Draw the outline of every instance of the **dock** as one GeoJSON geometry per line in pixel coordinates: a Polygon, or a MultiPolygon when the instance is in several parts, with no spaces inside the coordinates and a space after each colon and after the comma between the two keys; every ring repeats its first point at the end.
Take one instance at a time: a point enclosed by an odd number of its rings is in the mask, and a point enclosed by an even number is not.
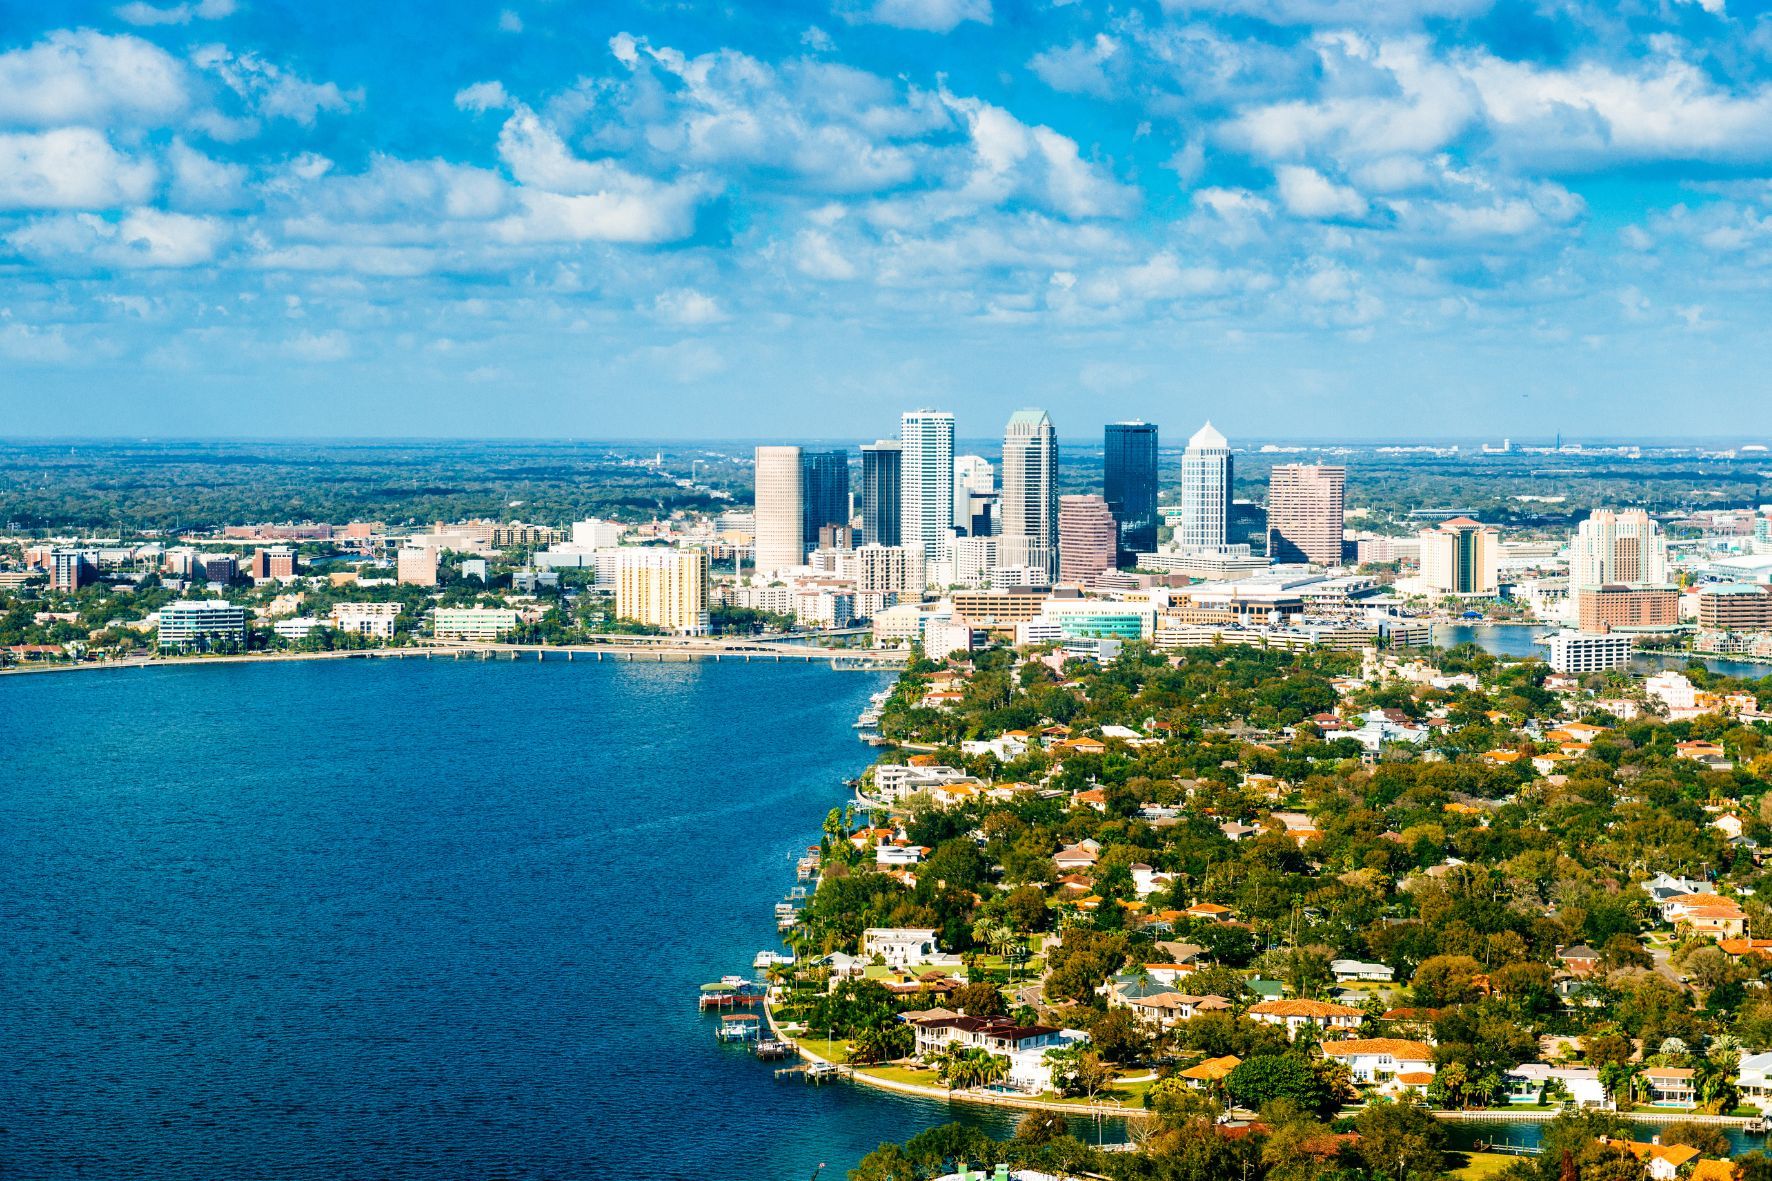
{"type": "Polygon", "coordinates": [[[816,1085],[835,1080],[849,1074],[853,1074],[853,1068],[827,1062],[813,1062],[775,1070],[775,1078],[780,1079],[797,1076],[804,1082],[816,1085]]]}

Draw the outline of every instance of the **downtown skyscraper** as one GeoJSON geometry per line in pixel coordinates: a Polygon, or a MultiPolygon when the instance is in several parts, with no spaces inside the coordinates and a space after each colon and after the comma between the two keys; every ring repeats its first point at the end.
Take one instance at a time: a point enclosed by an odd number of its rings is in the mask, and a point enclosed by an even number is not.
{"type": "Polygon", "coordinates": [[[1271,469],[1267,521],[1267,554],[1274,563],[1310,563],[1326,567],[1341,565],[1343,544],[1346,467],[1330,465],[1280,464],[1271,469]]]}
{"type": "Polygon", "coordinates": [[[901,534],[902,444],[894,440],[881,440],[861,447],[862,462],[861,491],[862,542],[871,545],[898,546],[901,534]]]}
{"type": "Polygon", "coordinates": [[[1107,424],[1104,437],[1103,497],[1117,524],[1118,534],[1116,562],[1119,566],[1135,565],[1137,553],[1155,551],[1158,537],[1158,427],[1141,421],[1107,424]]]}
{"type": "Polygon", "coordinates": [[[1181,521],[1176,540],[1183,549],[1217,549],[1226,545],[1232,486],[1232,458],[1226,438],[1208,422],[1189,439],[1181,464],[1181,521]]]}
{"type": "Polygon", "coordinates": [[[900,544],[921,546],[928,561],[937,561],[950,547],[953,527],[954,483],[954,418],[951,413],[928,410],[905,412],[901,419],[901,463],[900,544]]]}
{"type": "Polygon", "coordinates": [[[1058,445],[1055,429],[1044,410],[1031,409],[1014,412],[1007,425],[1003,445],[998,565],[1006,567],[1028,567],[1044,570],[1050,579],[1058,574],[1058,504],[1057,481],[1058,445]]]}
{"type": "Polygon", "coordinates": [[[765,575],[802,565],[805,555],[805,511],[801,448],[797,446],[758,446],[754,455],[755,560],[757,572],[765,575]]]}
{"type": "Polygon", "coordinates": [[[853,544],[848,532],[851,520],[850,505],[850,478],[848,454],[846,450],[803,451],[801,461],[803,492],[803,547],[806,552],[829,544],[838,548],[847,548],[853,544]]]}

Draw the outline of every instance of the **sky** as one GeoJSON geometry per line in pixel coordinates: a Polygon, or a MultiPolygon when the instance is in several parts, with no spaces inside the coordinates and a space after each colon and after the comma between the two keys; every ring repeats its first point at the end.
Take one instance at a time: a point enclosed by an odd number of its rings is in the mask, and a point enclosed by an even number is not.
{"type": "Polygon", "coordinates": [[[1756,435],[1766,429],[1772,338],[1772,14],[1735,0],[1127,0],[811,0],[766,4],[260,0],[0,1],[0,436],[822,437],[892,435],[903,408],[952,409],[964,436],[990,436],[1015,407],[1045,407],[1065,437],[1097,437],[1102,422],[1142,417],[1179,443],[1207,416],[1233,437],[1756,435]]]}

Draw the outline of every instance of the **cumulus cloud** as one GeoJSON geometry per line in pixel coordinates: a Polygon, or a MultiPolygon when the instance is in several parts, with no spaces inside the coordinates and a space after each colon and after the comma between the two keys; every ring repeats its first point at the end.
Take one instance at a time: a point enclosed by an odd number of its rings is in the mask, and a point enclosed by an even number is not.
{"type": "Polygon", "coordinates": [[[211,262],[229,230],[218,220],[143,208],[132,210],[115,221],[92,214],[61,215],[35,220],[8,236],[9,243],[23,255],[52,266],[139,268],[180,268],[211,262]]]}
{"type": "Polygon", "coordinates": [[[135,159],[118,152],[102,133],[89,128],[73,127],[37,133],[0,133],[0,209],[103,209],[143,202],[154,187],[159,173],[152,163],[135,159]]]}
{"type": "Polygon", "coordinates": [[[81,124],[97,125],[162,123],[182,113],[190,103],[188,70],[176,59],[149,42],[134,36],[108,36],[87,30],[55,32],[33,46],[0,54],[0,125],[54,127],[81,124]]]}
{"type": "Polygon", "coordinates": [[[1101,97],[1109,96],[1113,92],[1114,82],[1109,73],[1109,67],[1120,53],[1120,43],[1106,33],[1098,33],[1092,40],[1050,49],[1036,55],[1029,63],[1029,68],[1050,87],[1061,92],[1089,94],[1101,97]]]}
{"type": "Polygon", "coordinates": [[[973,22],[988,25],[992,23],[993,14],[990,0],[874,0],[871,4],[838,7],[838,15],[852,23],[868,23],[885,25],[897,28],[942,33],[950,32],[962,23],[973,22]]]}
{"type": "Polygon", "coordinates": [[[1334,183],[1312,168],[1287,164],[1276,171],[1277,190],[1283,205],[1296,216],[1314,219],[1358,218],[1367,212],[1367,201],[1351,187],[1334,183]]]}

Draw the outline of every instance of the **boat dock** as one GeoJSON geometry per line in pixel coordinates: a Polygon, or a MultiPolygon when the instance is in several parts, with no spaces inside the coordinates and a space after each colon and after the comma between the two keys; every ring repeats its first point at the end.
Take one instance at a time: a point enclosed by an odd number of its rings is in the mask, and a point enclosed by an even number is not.
{"type": "Polygon", "coordinates": [[[797,1076],[804,1082],[816,1085],[835,1080],[853,1072],[853,1068],[827,1062],[813,1062],[796,1066],[779,1069],[775,1072],[775,1078],[780,1079],[797,1076]]]}
{"type": "Polygon", "coordinates": [[[715,1033],[716,1040],[726,1043],[758,1042],[760,1037],[761,1020],[757,1015],[732,1013],[722,1016],[720,1024],[715,1033]]]}

